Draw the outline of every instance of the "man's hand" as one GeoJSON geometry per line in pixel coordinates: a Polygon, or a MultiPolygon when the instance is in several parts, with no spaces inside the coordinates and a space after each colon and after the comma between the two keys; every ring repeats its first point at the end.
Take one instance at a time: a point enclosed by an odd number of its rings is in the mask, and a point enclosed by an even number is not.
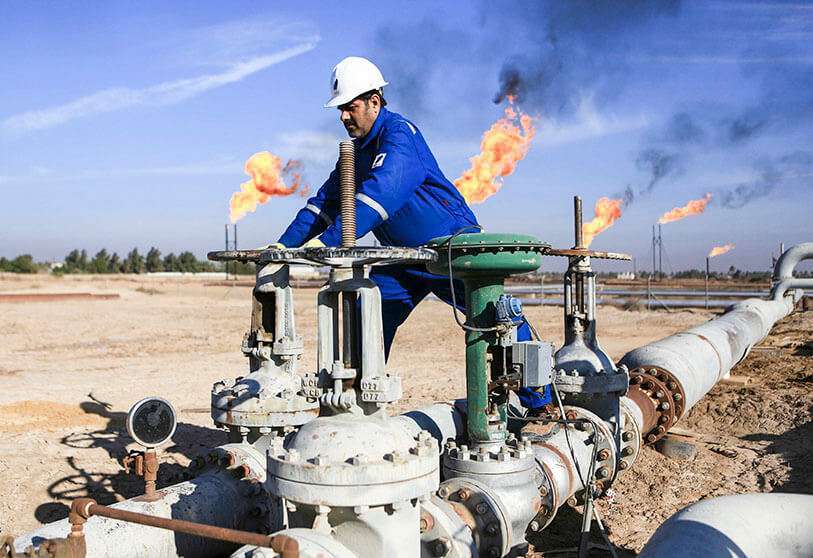
{"type": "Polygon", "coordinates": [[[302,248],[320,248],[325,247],[325,245],[322,241],[317,238],[313,238],[302,245],[302,248]]]}

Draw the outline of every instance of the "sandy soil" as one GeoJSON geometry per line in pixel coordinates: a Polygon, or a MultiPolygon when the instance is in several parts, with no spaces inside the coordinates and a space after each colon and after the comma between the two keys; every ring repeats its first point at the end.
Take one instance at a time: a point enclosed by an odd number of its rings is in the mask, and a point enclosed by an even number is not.
{"type": "MultiPolygon", "coordinates": [[[[249,321],[250,291],[247,287],[206,286],[201,280],[140,277],[0,277],[0,293],[84,292],[120,294],[120,299],[14,303],[0,304],[0,525],[0,534],[19,533],[66,515],[66,501],[87,494],[106,504],[140,493],[141,483],[122,473],[118,462],[130,443],[122,422],[130,405],[143,396],[160,395],[170,399],[179,411],[180,423],[171,446],[163,451],[160,484],[175,482],[185,464],[203,450],[225,440],[222,432],[212,429],[208,408],[211,383],[243,373],[247,365],[238,348],[249,321]]],[[[702,497],[741,492],[783,490],[811,492],[811,456],[809,448],[813,377],[813,321],[808,313],[793,316],[778,326],[772,336],[736,372],[754,377],[755,383],[743,388],[724,386],[716,388],[681,426],[697,431],[698,455],[691,461],[677,462],[647,448],[633,470],[615,485],[615,501],[601,503],[613,542],[628,551],[638,551],[657,526],[674,511],[702,497]]],[[[389,365],[404,377],[405,395],[396,408],[403,410],[464,394],[462,337],[443,303],[425,301],[398,333],[389,365]]],[[[616,359],[632,348],[708,319],[710,314],[700,311],[665,313],[630,312],[608,307],[600,310],[599,333],[604,347],[616,359]]],[[[297,291],[297,321],[307,343],[301,370],[315,366],[315,289],[297,291]]],[[[540,550],[574,545],[578,514],[565,509],[546,533],[540,550]]],[[[528,314],[544,338],[561,344],[561,314],[556,308],[532,307],[528,314]]]]}

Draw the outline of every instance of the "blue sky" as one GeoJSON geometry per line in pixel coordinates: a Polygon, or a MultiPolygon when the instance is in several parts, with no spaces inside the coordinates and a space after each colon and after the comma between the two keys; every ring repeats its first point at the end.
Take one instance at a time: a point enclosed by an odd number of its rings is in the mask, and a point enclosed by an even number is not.
{"type": "MultiPolygon", "coordinates": [[[[480,136],[500,114],[501,106],[492,102],[508,69],[522,75],[521,106],[537,118],[538,134],[529,153],[498,194],[473,208],[486,229],[531,233],[560,247],[572,244],[572,196],[579,193],[589,209],[598,197],[632,189],[637,196],[617,224],[594,240],[593,248],[634,253],[641,267],[650,261],[649,230],[660,214],[710,190],[716,199],[704,215],[663,226],[670,268],[700,267],[710,246],[734,241],[738,247],[712,265],[764,269],[778,244],[813,240],[810,218],[813,147],[813,4],[698,2],[529,2],[525,3],[391,2],[43,2],[10,0],[0,4],[0,76],[0,256],[30,252],[38,259],[60,259],[73,247],[119,251],[157,246],[164,252],[190,249],[199,254],[221,247],[230,194],[245,180],[243,161],[260,149],[304,161],[308,183],[317,188],[332,166],[343,131],[334,110],[324,109],[331,67],[345,55],[365,55],[378,63],[391,84],[386,90],[390,108],[416,121],[450,180],[460,176],[479,147],[480,136]],[[651,169],[639,159],[646,149],[666,154],[671,165],[649,192],[651,169]]],[[[241,247],[251,247],[275,240],[303,202],[296,196],[273,199],[238,223],[241,247]]]]}

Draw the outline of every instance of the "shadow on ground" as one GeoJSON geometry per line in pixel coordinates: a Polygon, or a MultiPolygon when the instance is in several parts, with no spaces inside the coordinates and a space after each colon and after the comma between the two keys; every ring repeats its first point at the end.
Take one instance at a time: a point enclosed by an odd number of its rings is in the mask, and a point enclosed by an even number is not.
{"type": "MultiPolygon", "coordinates": [[[[48,495],[54,501],[42,504],[35,511],[35,518],[43,524],[68,517],[69,503],[77,497],[89,497],[104,505],[137,496],[143,493],[144,484],[141,478],[125,473],[123,467],[116,473],[105,472],[80,466],[74,457],[67,457],[66,462],[74,472],[57,480],[48,487],[48,495]]],[[[226,432],[187,423],[179,422],[172,438],[172,445],[159,449],[160,465],[157,484],[159,488],[182,481],[186,462],[216,446],[226,443],[226,432]]],[[[97,415],[107,421],[103,428],[89,432],[76,432],[62,438],[61,443],[71,448],[82,449],[103,448],[109,457],[120,464],[133,441],[128,434],[125,427],[126,413],[112,410],[112,405],[89,396],[89,400],[79,404],[84,413],[97,415]]]]}

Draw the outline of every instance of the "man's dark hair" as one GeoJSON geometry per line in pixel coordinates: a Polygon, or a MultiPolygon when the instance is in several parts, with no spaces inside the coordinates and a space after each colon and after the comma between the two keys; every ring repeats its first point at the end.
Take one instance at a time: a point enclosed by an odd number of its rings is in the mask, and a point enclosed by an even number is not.
{"type": "Polygon", "coordinates": [[[378,95],[381,101],[381,106],[386,106],[387,102],[383,96],[383,93],[381,89],[376,89],[368,91],[356,97],[367,102],[374,95],[378,95]]]}

